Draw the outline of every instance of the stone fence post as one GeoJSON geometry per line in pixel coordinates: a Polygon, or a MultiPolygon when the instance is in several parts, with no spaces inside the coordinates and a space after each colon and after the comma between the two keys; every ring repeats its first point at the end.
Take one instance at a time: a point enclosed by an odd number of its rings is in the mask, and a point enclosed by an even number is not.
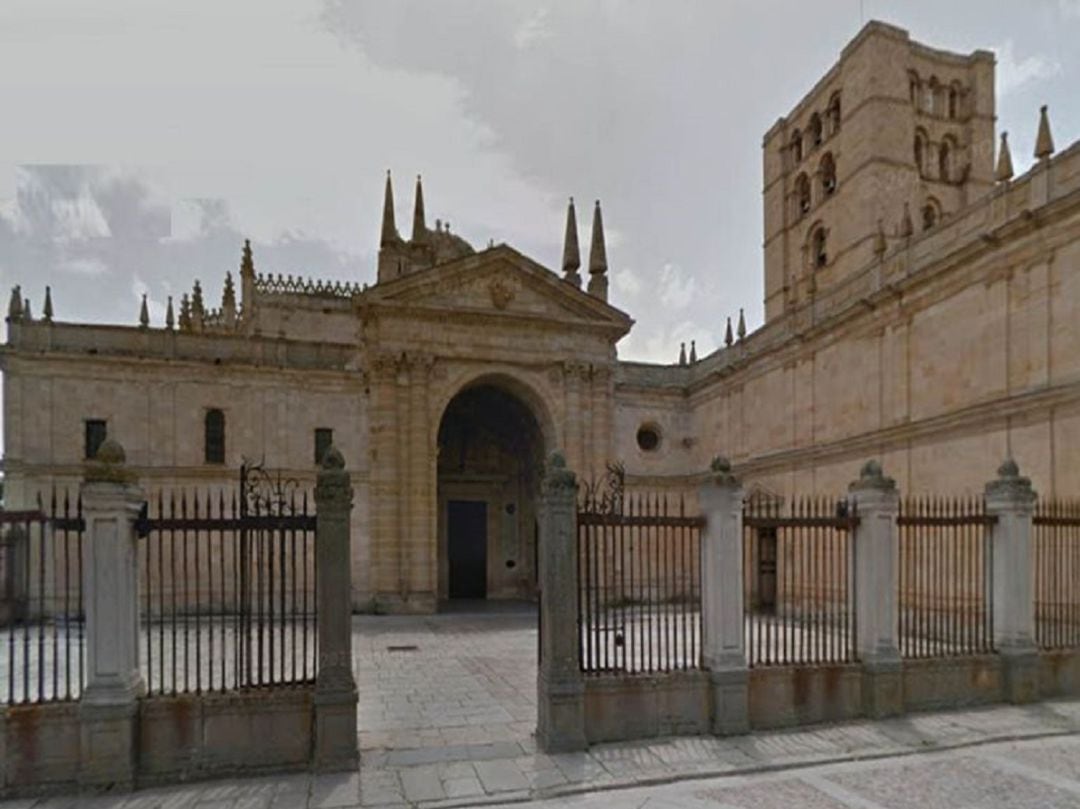
{"type": "Polygon", "coordinates": [[[578,618],[578,551],[576,518],[578,485],[575,474],[567,468],[564,455],[556,450],[549,458],[542,483],[539,518],[540,638],[540,656],[538,676],[538,713],[537,740],[542,750],[549,752],[580,750],[586,748],[584,680],[581,669],[578,618]]]}
{"type": "Polygon", "coordinates": [[[716,457],[711,466],[711,478],[700,487],[699,498],[705,522],[702,538],[701,581],[702,585],[703,657],[705,667],[709,672],[713,703],[712,730],[719,736],[749,731],[748,693],[748,669],[746,655],[744,626],[743,511],[743,488],[731,470],[731,464],[726,458],[716,457]]]}
{"type": "Polygon", "coordinates": [[[1032,517],[1036,495],[1028,478],[1020,476],[1016,462],[1008,458],[999,469],[997,478],[985,485],[986,512],[998,520],[991,526],[992,584],[992,636],[995,648],[1002,657],[1006,698],[1013,703],[1028,702],[1038,698],[1038,656],[1035,641],[1035,625],[1032,580],[1032,517]]]}
{"type": "Polygon", "coordinates": [[[356,714],[358,696],[352,668],[350,518],[353,501],[353,489],[341,453],[332,445],[324,454],[317,477],[315,493],[316,515],[316,574],[318,622],[318,671],[314,696],[315,732],[313,763],[316,769],[324,771],[356,769],[358,758],[356,714]]]}
{"type": "Polygon", "coordinates": [[[894,480],[885,476],[879,462],[872,460],[862,466],[859,479],[849,486],[859,520],[854,536],[856,611],[856,653],[864,669],[863,686],[864,710],[869,717],[898,716],[903,710],[902,671],[898,643],[898,627],[899,543],[897,523],[899,496],[894,480]]]}
{"type": "Polygon", "coordinates": [[[126,466],[123,447],[111,438],[104,441],[86,470],[82,490],[85,527],[82,555],[86,642],[87,680],[80,702],[80,783],[86,786],[129,789],[134,785],[137,711],[137,699],[143,692],[138,655],[139,618],[136,521],[145,497],[126,466]]]}

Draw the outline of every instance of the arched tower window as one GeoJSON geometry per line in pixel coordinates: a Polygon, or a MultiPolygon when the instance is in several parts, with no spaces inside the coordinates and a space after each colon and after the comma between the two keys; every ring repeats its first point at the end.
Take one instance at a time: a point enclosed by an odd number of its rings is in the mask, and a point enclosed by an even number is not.
{"type": "Polygon", "coordinates": [[[922,211],[922,226],[924,231],[932,230],[940,221],[940,207],[936,200],[930,198],[924,205],[922,211]]]}
{"type": "Polygon", "coordinates": [[[835,191],[837,186],[837,182],[835,161],[831,153],[827,153],[822,157],[819,170],[821,178],[822,189],[824,196],[831,196],[835,191]]]}
{"type": "Polygon", "coordinates": [[[819,225],[811,232],[810,247],[810,256],[812,267],[817,270],[824,267],[828,264],[827,241],[827,235],[823,225],[819,225]]]}
{"type": "Polygon", "coordinates": [[[829,124],[829,135],[834,135],[839,132],[841,115],[841,101],[839,92],[835,92],[831,97],[827,109],[827,117],[829,124]]]}
{"type": "Polygon", "coordinates": [[[811,188],[809,179],[805,173],[800,173],[796,179],[795,184],[795,193],[797,217],[804,215],[811,209],[811,188]]]}
{"type": "Polygon", "coordinates": [[[942,142],[939,148],[938,159],[939,177],[942,182],[949,182],[952,178],[952,165],[953,145],[950,138],[945,138],[942,142]]]}
{"type": "Polygon", "coordinates": [[[792,134],[790,146],[793,164],[801,162],[803,155],[803,140],[801,130],[795,129],[792,134]]]}
{"type": "Polygon", "coordinates": [[[820,115],[815,112],[811,117],[808,128],[808,132],[812,143],[815,147],[820,145],[823,138],[822,123],[820,115]]]}
{"type": "Polygon", "coordinates": [[[208,464],[223,464],[225,460],[225,415],[221,409],[211,409],[206,412],[204,422],[204,462],[208,464]]]}
{"type": "Polygon", "coordinates": [[[915,164],[920,175],[925,174],[925,162],[928,140],[926,134],[922,129],[916,130],[913,153],[915,164]]]}

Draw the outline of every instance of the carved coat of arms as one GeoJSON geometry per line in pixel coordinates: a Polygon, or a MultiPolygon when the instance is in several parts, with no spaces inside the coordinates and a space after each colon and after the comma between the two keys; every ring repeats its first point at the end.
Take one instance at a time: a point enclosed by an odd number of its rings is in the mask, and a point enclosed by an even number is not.
{"type": "Polygon", "coordinates": [[[506,281],[501,278],[495,278],[488,286],[492,302],[497,309],[505,309],[513,299],[515,294],[513,287],[506,281]]]}

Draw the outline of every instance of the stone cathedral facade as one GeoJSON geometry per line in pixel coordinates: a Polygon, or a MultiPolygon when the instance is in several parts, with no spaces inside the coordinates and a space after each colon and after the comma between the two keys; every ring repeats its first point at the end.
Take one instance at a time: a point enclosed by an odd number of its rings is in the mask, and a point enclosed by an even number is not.
{"type": "Polygon", "coordinates": [[[243,248],[237,283],[227,277],[220,308],[209,307],[198,284],[161,325],[106,326],[60,321],[48,299],[35,317],[18,289],[12,294],[3,362],[6,507],[30,503],[41,489],[77,484],[86,458],[106,434],[121,441],[147,492],[174,486],[230,487],[244,457],[310,482],[320,453],[332,442],[345,455],[357,493],[353,528],[354,608],[430,612],[444,599],[532,597],[536,578],[536,495],[543,457],[559,447],[582,478],[600,476],[610,461],[624,463],[628,486],[685,493],[690,499],[712,456],[726,454],[753,488],[776,496],[842,492],[866,457],[877,457],[906,493],[979,491],[1003,457],[1014,456],[1042,494],[1064,496],[1080,494],[1080,143],[1055,153],[1045,108],[1039,122],[1035,165],[1015,177],[1006,137],[995,135],[994,56],[986,51],[958,55],[917,44],[901,29],[875,22],[865,27],[803,100],[769,129],[763,141],[765,324],[752,333],[730,327],[722,349],[668,366],[619,361],[617,347],[634,321],[607,301],[607,259],[598,204],[588,251],[579,248],[573,204],[569,210],[562,267],[547,268],[503,243],[478,250],[439,221],[429,226],[418,181],[409,238],[399,231],[388,177],[376,283],[321,282],[262,272],[249,246],[243,248]]]}

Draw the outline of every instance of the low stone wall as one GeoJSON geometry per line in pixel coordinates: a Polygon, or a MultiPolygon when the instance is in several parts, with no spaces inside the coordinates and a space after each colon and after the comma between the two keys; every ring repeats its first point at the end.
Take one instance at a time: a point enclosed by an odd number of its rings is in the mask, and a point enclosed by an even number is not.
{"type": "Polygon", "coordinates": [[[809,667],[767,667],[750,669],[748,686],[749,720],[751,728],[764,729],[842,720],[858,717],[862,711],[862,668],[856,665],[824,665],[809,667]]]}
{"type": "MultiPolygon", "coordinates": [[[[137,749],[131,752],[135,763],[136,783],[140,786],[230,774],[253,774],[305,769],[312,763],[314,727],[313,686],[280,688],[231,693],[146,698],[139,701],[137,721],[137,749]]],[[[79,706],[77,702],[8,707],[0,711],[0,755],[3,765],[0,798],[72,791],[79,789],[82,758],[79,706]]]]}
{"type": "Polygon", "coordinates": [[[589,743],[607,742],[675,735],[701,735],[709,732],[712,712],[711,697],[707,672],[696,671],[653,675],[585,677],[585,736],[589,743]]]}
{"type": "Polygon", "coordinates": [[[1043,698],[1080,695],[1080,650],[1058,650],[1042,652],[1039,657],[1039,669],[1038,673],[1040,693],[1043,698]]]}
{"type": "Polygon", "coordinates": [[[1001,659],[994,655],[904,661],[902,673],[904,711],[909,712],[952,708],[1005,701],[1003,665],[1001,659]]]}

